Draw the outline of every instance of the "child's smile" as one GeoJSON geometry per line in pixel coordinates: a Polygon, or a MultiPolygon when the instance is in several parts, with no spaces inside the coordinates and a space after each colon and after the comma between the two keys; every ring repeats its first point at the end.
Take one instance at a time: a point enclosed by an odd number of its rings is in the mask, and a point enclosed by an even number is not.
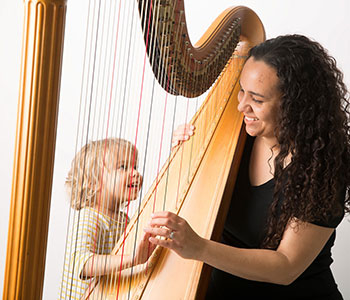
{"type": "Polygon", "coordinates": [[[111,163],[106,163],[101,190],[103,197],[99,203],[111,213],[119,209],[123,206],[128,205],[130,201],[135,200],[138,196],[141,189],[143,180],[141,174],[136,170],[137,160],[137,152],[135,153],[135,157],[133,157],[133,152],[129,149],[124,149],[118,152],[118,148],[117,150],[111,152],[113,159],[111,159],[111,163]],[[114,166],[109,168],[109,165],[114,166]]]}

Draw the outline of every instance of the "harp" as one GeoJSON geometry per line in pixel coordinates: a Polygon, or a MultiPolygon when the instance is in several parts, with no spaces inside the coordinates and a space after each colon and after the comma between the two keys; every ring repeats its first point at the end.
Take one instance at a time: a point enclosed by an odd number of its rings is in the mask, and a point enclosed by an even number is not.
{"type": "MultiPolygon", "coordinates": [[[[202,93],[214,83],[213,87],[205,101],[192,120],[203,137],[191,143],[186,143],[172,152],[156,181],[144,198],[140,210],[149,212],[147,201],[155,192],[167,194],[174,198],[165,209],[174,211],[187,219],[197,232],[207,238],[218,239],[223,226],[223,221],[230,199],[245,139],[242,127],[242,118],[236,110],[239,74],[249,48],[265,39],[264,27],[254,12],[244,7],[231,8],[221,14],[198,42],[196,46],[192,46],[186,27],[183,1],[161,1],[138,1],[146,48],[155,77],[169,93],[194,97],[202,93]],[[194,161],[186,168],[187,178],[178,180],[174,186],[165,186],[163,182],[167,176],[174,176],[182,166],[181,159],[194,161]],[[197,149],[195,159],[193,148],[197,149]]],[[[66,0],[26,0],[23,45],[20,98],[19,102],[13,182],[3,299],[41,299],[44,274],[48,225],[57,122],[58,105],[66,8],[66,0]]],[[[163,299],[164,293],[156,289],[160,286],[176,299],[199,299],[204,296],[209,269],[200,262],[185,261],[168,251],[157,249],[147,265],[95,280],[93,287],[85,297],[91,299],[103,294],[106,299],[114,299],[119,295],[120,299],[163,299]],[[178,274],[179,285],[175,285],[168,279],[178,274]],[[124,284],[115,284],[122,276],[124,284]]],[[[127,227],[127,236],[133,237],[137,232],[137,213],[127,227]]],[[[123,247],[120,241],[113,252],[118,253],[123,247]]]]}

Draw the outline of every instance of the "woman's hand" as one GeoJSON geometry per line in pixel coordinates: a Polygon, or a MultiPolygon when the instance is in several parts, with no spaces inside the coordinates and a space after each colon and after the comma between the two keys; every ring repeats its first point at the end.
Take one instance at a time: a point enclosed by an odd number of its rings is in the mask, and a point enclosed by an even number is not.
{"type": "Polygon", "coordinates": [[[136,265],[145,263],[149,258],[155,249],[157,245],[150,243],[149,239],[151,236],[151,234],[149,233],[145,233],[143,236],[143,237],[137,247],[135,256],[133,261],[134,261],[133,265],[136,265]]]}
{"type": "Polygon", "coordinates": [[[172,142],[172,147],[179,145],[179,143],[187,140],[194,134],[195,126],[190,124],[181,124],[183,125],[179,125],[173,133],[172,142]]]}
{"type": "Polygon", "coordinates": [[[157,212],[152,215],[152,219],[149,226],[143,230],[152,236],[148,240],[155,245],[159,245],[174,250],[179,255],[184,258],[191,259],[197,259],[200,257],[200,253],[204,248],[205,239],[204,239],[197,235],[187,222],[187,221],[173,213],[169,212],[157,212]],[[160,237],[164,237],[166,239],[161,239],[160,237]]]}

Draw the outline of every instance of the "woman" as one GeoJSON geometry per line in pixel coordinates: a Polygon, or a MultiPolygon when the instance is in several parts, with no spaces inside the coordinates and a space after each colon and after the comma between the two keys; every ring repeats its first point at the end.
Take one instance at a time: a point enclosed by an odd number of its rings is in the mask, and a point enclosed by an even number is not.
{"type": "Polygon", "coordinates": [[[168,237],[168,239],[150,238],[150,242],[173,250],[184,258],[200,260],[214,267],[207,299],[343,299],[333,278],[330,268],[332,260],[330,251],[335,239],[335,229],[349,209],[350,151],[349,123],[346,112],[349,107],[348,93],[343,81],[342,73],[337,69],[334,59],[317,43],[299,35],[288,35],[269,40],[252,49],[241,74],[238,110],[243,113],[246,131],[249,135],[240,167],[239,174],[225,225],[221,243],[203,239],[194,232],[185,220],[169,212],[154,213],[150,227],[145,229],[150,234],[168,237]]]}

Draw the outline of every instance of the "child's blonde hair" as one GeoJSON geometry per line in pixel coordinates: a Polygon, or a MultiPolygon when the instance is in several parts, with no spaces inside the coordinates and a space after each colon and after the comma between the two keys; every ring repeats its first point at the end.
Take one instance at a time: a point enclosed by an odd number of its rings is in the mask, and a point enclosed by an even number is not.
{"type": "Polygon", "coordinates": [[[137,150],[132,143],[123,139],[111,138],[100,140],[92,141],[85,145],[76,155],[72,161],[70,170],[66,179],[65,184],[68,193],[70,197],[70,204],[73,209],[79,210],[84,207],[93,205],[94,198],[101,185],[101,178],[104,166],[108,168],[108,163],[116,151],[122,155],[122,153],[130,152],[129,155],[132,159],[133,151],[136,151],[135,164],[137,163],[137,150]]]}

